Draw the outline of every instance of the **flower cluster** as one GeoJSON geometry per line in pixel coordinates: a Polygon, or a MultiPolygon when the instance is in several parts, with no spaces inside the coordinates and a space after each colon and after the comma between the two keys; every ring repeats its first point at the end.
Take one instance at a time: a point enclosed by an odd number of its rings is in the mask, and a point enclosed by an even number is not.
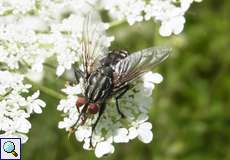
{"type": "Polygon", "coordinates": [[[112,18],[115,18],[120,20],[127,19],[128,23],[131,25],[132,25],[136,22],[139,22],[143,20],[142,12],[144,11],[145,7],[145,1],[141,0],[110,0],[112,1],[106,0],[102,0],[101,3],[101,4],[105,9],[109,11],[109,15],[110,14],[112,18]]]}
{"type": "Polygon", "coordinates": [[[4,15],[9,13],[13,13],[14,15],[21,14],[25,14],[30,11],[34,9],[35,9],[36,4],[36,0],[26,0],[22,1],[12,0],[1,0],[0,7],[0,15],[4,15]]]}
{"type": "MultiPolygon", "coordinates": [[[[0,18],[0,51],[2,55],[0,59],[0,63],[4,63],[9,69],[13,70],[18,69],[22,66],[28,70],[28,72],[31,71],[40,73],[43,69],[43,65],[46,59],[53,56],[56,57],[58,63],[56,73],[59,77],[63,74],[65,70],[71,69],[72,64],[76,63],[79,59],[79,53],[81,49],[81,45],[83,24],[88,12],[94,12],[92,7],[88,2],[83,0],[77,1],[68,0],[58,1],[46,0],[36,1],[31,1],[31,3],[14,3],[14,0],[0,4],[0,15],[6,15],[0,18]]],[[[104,23],[99,18],[95,24],[104,31],[109,26],[105,23],[104,23]]],[[[104,33],[102,38],[105,46],[108,47],[113,39],[113,37],[106,37],[104,33]]]]}
{"type": "Polygon", "coordinates": [[[112,17],[120,20],[125,19],[127,19],[128,23],[132,26],[135,22],[139,22],[144,20],[148,20],[152,18],[157,21],[160,21],[161,25],[160,30],[160,35],[165,36],[169,36],[172,34],[178,34],[182,32],[184,26],[185,20],[184,15],[191,5],[193,1],[201,2],[201,0],[151,0],[147,2],[140,0],[102,0],[101,5],[109,12],[112,17]]]}
{"type": "MultiPolygon", "coordinates": [[[[152,100],[151,96],[153,88],[155,83],[160,83],[163,79],[161,75],[157,73],[147,72],[149,73],[144,74],[141,80],[136,83],[133,88],[124,95],[120,101],[122,111],[126,117],[125,120],[121,118],[116,109],[114,99],[110,100],[107,104],[106,110],[97,126],[92,138],[92,143],[95,149],[95,153],[97,157],[101,157],[104,155],[109,154],[114,152],[114,148],[113,143],[127,143],[131,140],[137,138],[145,143],[149,143],[153,140],[152,128],[152,124],[146,120],[148,120],[148,112],[151,105],[152,100]]],[[[59,122],[58,128],[65,128],[68,132],[72,126],[76,123],[79,113],[75,105],[79,95],[82,91],[81,83],[73,86],[67,86],[63,91],[68,95],[66,99],[61,100],[58,106],[58,110],[63,111],[65,115],[63,121],[59,122]]],[[[92,123],[94,123],[97,117],[98,116],[92,116],[91,118],[87,119],[84,125],[78,127],[78,128],[75,132],[75,136],[77,140],[84,143],[83,148],[90,151],[90,139],[92,123]]]]}
{"type": "Polygon", "coordinates": [[[45,34],[41,33],[46,29],[46,25],[39,18],[34,15],[37,5],[35,0],[18,1],[14,0],[1,0],[0,5],[0,71],[0,137],[20,137],[24,144],[28,138],[26,133],[28,133],[31,127],[31,123],[29,121],[29,117],[34,113],[40,114],[45,106],[45,102],[39,99],[40,92],[38,91],[31,93],[30,89],[32,85],[24,83],[25,76],[32,74],[32,78],[35,75],[42,75],[43,65],[47,57],[51,55],[48,47],[47,49],[45,34]]]}
{"type": "Polygon", "coordinates": [[[30,121],[29,123],[28,119],[32,113],[38,113],[38,114],[42,113],[42,109],[40,108],[44,108],[46,104],[41,100],[37,97],[39,97],[39,91],[37,91],[30,96],[23,96],[24,94],[28,94],[30,86],[32,85],[27,84],[23,84],[24,77],[22,75],[14,73],[11,73],[7,71],[0,71],[0,133],[1,131],[0,137],[19,137],[21,138],[23,143],[25,143],[26,142],[28,138],[25,134],[30,130],[31,126],[30,121]]]}
{"type": "Polygon", "coordinates": [[[42,46],[45,42],[43,39],[43,35],[39,34],[39,35],[35,33],[35,29],[34,31],[30,23],[32,19],[20,19],[18,20],[7,17],[7,23],[1,23],[0,26],[0,45],[1,43],[0,49],[1,55],[0,59],[0,63],[2,63],[7,66],[10,70],[17,70],[21,67],[18,66],[23,66],[28,68],[28,66],[31,67],[32,71],[39,72],[43,71],[43,64],[46,58],[50,56],[48,49],[42,46]]]}
{"type": "Polygon", "coordinates": [[[177,34],[181,33],[184,27],[185,20],[184,16],[186,12],[192,4],[193,0],[179,0],[181,1],[173,0],[151,0],[149,4],[148,3],[144,11],[145,13],[145,19],[148,20],[153,17],[156,20],[161,22],[160,33],[163,36],[170,36],[172,33],[177,34]]]}

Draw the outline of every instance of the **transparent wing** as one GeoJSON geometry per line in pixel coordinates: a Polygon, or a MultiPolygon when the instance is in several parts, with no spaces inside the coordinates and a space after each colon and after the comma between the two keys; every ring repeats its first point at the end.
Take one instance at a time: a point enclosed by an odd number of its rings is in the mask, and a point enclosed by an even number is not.
{"type": "Polygon", "coordinates": [[[119,88],[128,83],[129,83],[138,78],[144,73],[151,70],[153,67],[165,60],[168,56],[171,50],[171,48],[167,47],[153,47],[151,48],[145,49],[131,54],[124,59],[118,62],[114,67],[114,80],[113,78],[114,89],[119,88]]]}
{"type": "Polygon", "coordinates": [[[99,15],[95,12],[89,12],[91,13],[87,14],[83,23],[82,36],[82,51],[81,49],[82,54],[81,58],[82,58],[85,77],[88,77],[90,73],[96,69],[99,64],[99,60],[104,54],[108,52],[108,42],[105,31],[105,25],[101,20],[99,15]]]}

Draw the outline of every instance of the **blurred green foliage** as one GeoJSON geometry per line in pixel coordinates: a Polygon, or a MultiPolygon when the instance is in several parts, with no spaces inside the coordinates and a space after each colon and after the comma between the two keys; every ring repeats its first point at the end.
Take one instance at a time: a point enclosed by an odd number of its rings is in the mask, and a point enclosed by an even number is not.
{"type": "MultiPolygon", "coordinates": [[[[230,0],[205,0],[201,3],[193,4],[186,16],[186,24],[183,33],[178,36],[173,36],[169,38],[163,38],[159,36],[158,31],[159,26],[152,22],[148,22],[129,26],[126,24],[122,24],[111,29],[108,34],[115,35],[116,39],[111,48],[118,48],[127,49],[132,52],[144,48],[167,43],[172,45],[173,49],[173,53],[166,61],[156,68],[164,77],[164,81],[156,87],[153,94],[154,98],[154,102],[150,112],[150,120],[153,124],[154,136],[154,140],[149,144],[144,144],[137,139],[127,144],[116,144],[115,154],[101,159],[118,160],[230,160],[230,0]]],[[[42,98],[48,103],[42,115],[35,115],[31,118],[32,128],[29,134],[29,141],[23,147],[23,160],[91,160],[96,159],[92,151],[85,151],[80,143],[73,138],[68,139],[66,132],[57,128],[58,121],[62,120],[61,113],[55,110],[59,100],[43,93],[42,98]]],[[[54,77],[55,72],[51,69],[47,67],[44,82],[44,86],[54,88],[58,91],[64,87],[65,80],[54,77]]]]}

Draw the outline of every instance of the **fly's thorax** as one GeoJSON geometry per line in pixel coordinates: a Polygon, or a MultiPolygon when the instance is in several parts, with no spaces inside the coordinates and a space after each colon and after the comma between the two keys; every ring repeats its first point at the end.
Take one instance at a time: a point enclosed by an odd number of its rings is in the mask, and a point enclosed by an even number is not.
{"type": "Polygon", "coordinates": [[[113,71],[111,67],[107,66],[106,67],[102,67],[91,73],[87,81],[85,92],[85,95],[90,103],[104,102],[109,95],[110,95],[112,87],[112,79],[113,71]]]}
{"type": "Polygon", "coordinates": [[[112,50],[114,51],[110,51],[107,56],[101,59],[100,62],[102,66],[111,66],[115,65],[121,60],[128,56],[128,52],[124,50],[112,50]]]}

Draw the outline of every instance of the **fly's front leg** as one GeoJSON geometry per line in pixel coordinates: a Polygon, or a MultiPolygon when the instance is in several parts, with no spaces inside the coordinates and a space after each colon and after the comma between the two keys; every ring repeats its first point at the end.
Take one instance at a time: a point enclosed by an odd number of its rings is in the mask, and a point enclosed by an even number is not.
{"type": "Polygon", "coordinates": [[[96,121],[92,126],[92,130],[90,138],[90,148],[93,148],[92,141],[93,132],[94,132],[97,125],[100,119],[102,114],[104,113],[106,106],[106,104],[104,103],[102,103],[99,109],[99,114],[96,120],[96,121]]]}
{"type": "Polygon", "coordinates": [[[86,119],[85,120],[83,119],[81,124],[78,124],[79,121],[82,117],[82,115],[85,116],[84,113],[85,115],[88,105],[89,104],[85,104],[83,107],[83,108],[78,116],[78,118],[74,125],[71,127],[70,126],[69,133],[68,137],[70,137],[70,135],[76,131],[79,126],[84,124],[86,119]]]}
{"type": "Polygon", "coordinates": [[[79,69],[75,68],[74,69],[74,74],[77,82],[79,82],[80,77],[81,78],[84,78],[84,72],[79,69]]]}
{"type": "Polygon", "coordinates": [[[120,117],[125,118],[125,115],[121,112],[119,104],[119,99],[129,90],[129,86],[125,86],[125,87],[121,89],[121,93],[117,96],[115,98],[116,102],[116,106],[118,113],[122,116],[120,117]]]}

